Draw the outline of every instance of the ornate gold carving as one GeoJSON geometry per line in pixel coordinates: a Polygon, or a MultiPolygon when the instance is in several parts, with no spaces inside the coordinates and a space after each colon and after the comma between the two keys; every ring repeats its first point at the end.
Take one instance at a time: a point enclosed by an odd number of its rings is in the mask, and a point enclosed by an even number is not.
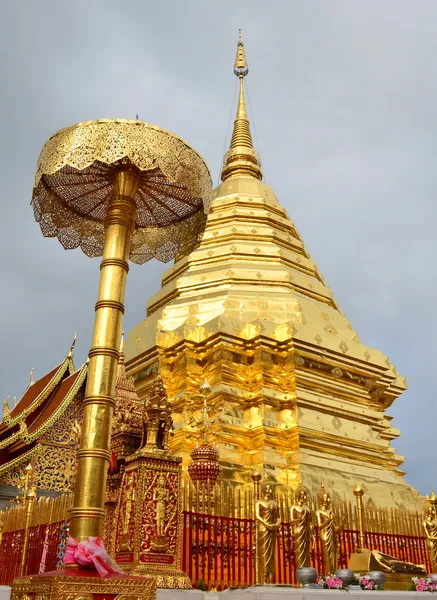
{"type": "MultiPolygon", "coordinates": [[[[80,246],[88,256],[99,256],[103,254],[104,232],[104,221],[112,191],[115,174],[120,165],[133,167],[141,172],[138,190],[135,196],[136,219],[129,259],[141,264],[154,256],[167,261],[205,226],[210,197],[211,183],[209,172],[202,158],[178,137],[150,124],[120,119],[103,119],[78,124],[59,131],[46,143],[41,152],[35,177],[33,203],[35,215],[44,235],[57,236],[66,249],[80,246]],[[87,178],[87,196],[83,192],[84,176],[87,178]],[[76,198],[81,198],[80,208],[76,198]],[[160,201],[163,196],[167,202],[160,201]]],[[[129,191],[120,190],[126,195],[129,191]]]]}
{"type": "Polygon", "coordinates": [[[156,529],[155,537],[151,541],[151,545],[152,549],[158,552],[166,552],[168,548],[168,541],[165,535],[166,531],[167,512],[166,508],[169,497],[169,492],[166,486],[166,479],[164,475],[160,475],[158,478],[158,483],[153,493],[153,499],[156,503],[155,515],[156,529]]]}
{"type": "Polygon", "coordinates": [[[43,598],[47,600],[92,600],[97,594],[101,597],[113,595],[126,600],[156,600],[156,582],[151,578],[138,579],[126,577],[105,578],[80,576],[64,576],[61,571],[61,575],[43,576],[34,576],[14,579],[10,600],[19,600],[43,598]]]}

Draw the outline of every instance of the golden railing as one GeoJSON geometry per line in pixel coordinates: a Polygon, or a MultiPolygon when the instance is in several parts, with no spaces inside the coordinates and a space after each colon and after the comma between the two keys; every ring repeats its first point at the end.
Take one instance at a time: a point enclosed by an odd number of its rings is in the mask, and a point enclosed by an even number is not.
{"type": "Polygon", "coordinates": [[[25,499],[0,512],[0,527],[1,533],[0,556],[0,583],[9,586],[17,575],[34,574],[56,568],[58,548],[63,525],[69,517],[69,509],[72,502],[72,497],[69,493],[55,498],[49,497],[42,497],[36,500],[25,499]],[[28,513],[30,518],[27,522],[28,513]]]}
{"type": "MultiPolygon", "coordinates": [[[[64,494],[56,497],[40,497],[35,503],[31,519],[30,526],[34,526],[42,524],[46,524],[63,521],[69,517],[69,511],[72,501],[72,494],[64,494]]],[[[11,505],[0,512],[0,525],[3,533],[17,530],[24,529],[26,517],[26,508],[25,503],[11,505]]]]}

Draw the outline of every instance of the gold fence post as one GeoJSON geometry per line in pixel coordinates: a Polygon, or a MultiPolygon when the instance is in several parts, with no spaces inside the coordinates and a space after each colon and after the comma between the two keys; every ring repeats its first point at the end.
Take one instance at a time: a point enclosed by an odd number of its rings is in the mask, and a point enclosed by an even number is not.
{"type": "Polygon", "coordinates": [[[20,577],[24,575],[29,538],[29,529],[31,524],[36,497],[36,491],[33,482],[33,469],[30,463],[25,469],[26,474],[24,491],[23,495],[23,499],[25,507],[25,515],[24,538],[21,558],[19,572],[20,577]]]}
{"type": "Polygon", "coordinates": [[[255,585],[260,585],[259,562],[259,554],[258,531],[258,525],[256,517],[256,504],[260,497],[260,483],[262,476],[258,471],[252,473],[251,477],[254,483],[254,502],[253,504],[255,528],[254,527],[255,543],[255,585]]]}
{"type": "Polygon", "coordinates": [[[357,510],[358,522],[359,532],[360,548],[364,549],[366,545],[364,525],[364,515],[363,500],[364,490],[358,482],[353,492],[356,498],[357,510]]]}

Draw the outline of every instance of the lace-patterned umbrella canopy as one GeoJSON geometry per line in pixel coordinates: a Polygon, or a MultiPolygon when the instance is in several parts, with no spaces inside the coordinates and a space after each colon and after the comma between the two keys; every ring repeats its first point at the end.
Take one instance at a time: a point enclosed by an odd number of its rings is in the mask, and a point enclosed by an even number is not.
{"type": "Polygon", "coordinates": [[[102,256],[105,236],[104,222],[109,202],[113,193],[115,177],[118,171],[128,169],[138,171],[139,185],[135,198],[136,218],[129,259],[141,264],[155,257],[164,262],[171,260],[178,253],[196,244],[205,228],[212,184],[208,168],[200,155],[179,137],[155,126],[135,120],[103,119],[96,121],[84,122],[57,132],[44,146],[39,157],[33,192],[32,204],[36,221],[40,224],[44,236],[58,238],[65,249],[80,248],[90,257],[102,256]]]}

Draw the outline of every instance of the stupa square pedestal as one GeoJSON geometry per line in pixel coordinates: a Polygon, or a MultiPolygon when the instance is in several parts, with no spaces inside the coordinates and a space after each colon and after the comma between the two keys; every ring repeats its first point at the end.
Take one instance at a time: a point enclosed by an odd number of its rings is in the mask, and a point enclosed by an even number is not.
{"type": "Polygon", "coordinates": [[[15,579],[12,585],[11,600],[156,600],[156,585],[154,579],[137,577],[115,573],[101,578],[95,570],[68,568],[37,575],[22,577],[15,579]]]}

